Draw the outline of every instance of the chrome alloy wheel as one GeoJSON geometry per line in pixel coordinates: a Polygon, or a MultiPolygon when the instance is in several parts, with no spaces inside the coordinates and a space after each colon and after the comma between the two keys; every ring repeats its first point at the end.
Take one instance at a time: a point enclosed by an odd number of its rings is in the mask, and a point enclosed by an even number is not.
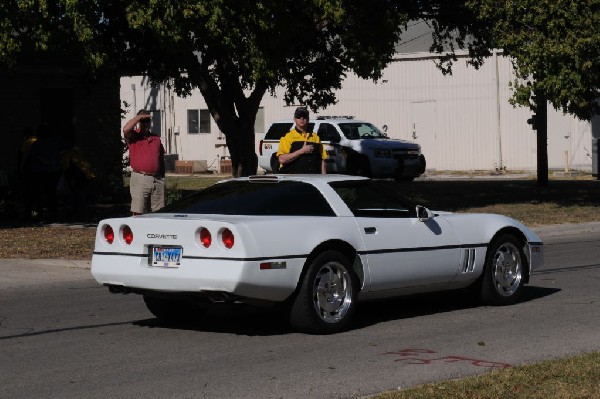
{"type": "Polygon", "coordinates": [[[351,277],[345,266],[337,262],[329,262],[321,266],[317,273],[313,282],[313,304],[316,311],[319,316],[324,322],[331,323],[335,323],[343,319],[351,307],[353,299],[353,287],[351,277]]]}
{"type": "Polygon", "coordinates": [[[508,297],[514,294],[520,288],[523,271],[523,263],[519,249],[513,244],[508,241],[499,246],[494,256],[492,263],[492,267],[493,283],[496,290],[502,296],[508,297]]]}

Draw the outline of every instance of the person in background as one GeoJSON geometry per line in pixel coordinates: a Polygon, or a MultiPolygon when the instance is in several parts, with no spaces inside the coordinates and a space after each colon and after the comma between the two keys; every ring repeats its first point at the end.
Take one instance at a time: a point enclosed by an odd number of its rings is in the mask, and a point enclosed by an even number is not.
{"type": "Polygon", "coordinates": [[[35,191],[34,196],[35,219],[39,219],[43,222],[52,222],[58,218],[58,200],[56,190],[62,173],[61,160],[66,146],[65,141],[57,125],[53,123],[42,123],[38,129],[38,139],[31,146],[30,153],[32,177],[32,182],[35,191]]]}
{"type": "MultiPolygon", "coordinates": [[[[83,152],[75,145],[75,141],[72,134],[67,137],[68,146],[63,154],[62,163],[63,174],[59,183],[59,188],[62,182],[65,187],[63,187],[63,193],[70,197],[72,213],[74,215],[81,215],[87,206],[87,200],[86,193],[88,189],[89,183],[95,179],[95,175],[90,164],[84,156],[83,152]]],[[[60,195],[60,190],[57,190],[60,195]]]]}
{"type": "Polygon", "coordinates": [[[165,170],[164,149],[160,137],[151,132],[151,113],[146,110],[140,110],[135,117],[128,121],[123,128],[124,136],[128,146],[130,163],[132,171],[130,179],[131,211],[134,215],[146,213],[150,210],[154,212],[164,207],[165,203],[165,170]]]}
{"type": "Polygon", "coordinates": [[[31,148],[38,139],[37,135],[32,127],[29,126],[24,129],[22,141],[19,149],[18,158],[19,167],[18,170],[18,188],[25,210],[25,218],[29,219],[35,216],[33,213],[34,209],[33,206],[36,193],[36,184],[34,183],[30,156],[31,148]]]}
{"type": "Polygon", "coordinates": [[[315,133],[308,131],[309,117],[309,113],[306,107],[298,107],[294,113],[294,128],[280,139],[279,147],[276,155],[280,164],[279,173],[310,174],[326,174],[326,165],[325,160],[327,156],[326,152],[321,144],[319,136],[315,133]]]}

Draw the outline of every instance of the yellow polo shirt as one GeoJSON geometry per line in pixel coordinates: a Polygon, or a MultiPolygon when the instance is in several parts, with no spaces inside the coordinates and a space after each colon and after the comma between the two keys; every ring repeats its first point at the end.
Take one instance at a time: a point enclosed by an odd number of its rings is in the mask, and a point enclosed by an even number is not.
{"type": "MultiPolygon", "coordinates": [[[[307,133],[305,137],[305,135],[297,131],[294,126],[294,128],[284,136],[280,140],[278,150],[276,156],[283,154],[287,154],[290,152],[292,143],[298,141],[303,141],[321,144],[319,136],[315,133],[307,133]]],[[[321,146],[322,150],[321,159],[327,159],[327,154],[323,146],[321,146]]]]}

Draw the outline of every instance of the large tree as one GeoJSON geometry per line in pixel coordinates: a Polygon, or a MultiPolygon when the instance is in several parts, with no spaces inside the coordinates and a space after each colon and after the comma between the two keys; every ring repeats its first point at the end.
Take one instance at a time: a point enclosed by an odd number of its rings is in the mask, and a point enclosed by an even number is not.
{"type": "Polygon", "coordinates": [[[304,104],[315,110],[335,102],[335,93],[347,73],[352,72],[363,78],[378,79],[391,59],[402,28],[408,20],[408,12],[395,2],[387,0],[360,1],[356,0],[334,1],[308,0],[281,1],[247,0],[226,1],[170,0],[123,1],[99,0],[61,0],[54,2],[57,8],[51,10],[44,0],[13,0],[0,6],[0,22],[3,16],[8,32],[29,34],[6,36],[2,40],[9,52],[32,38],[37,48],[69,45],[82,51],[90,66],[97,70],[115,67],[119,73],[145,73],[156,83],[172,84],[179,94],[186,94],[196,87],[200,90],[215,121],[225,136],[232,160],[234,175],[247,175],[256,172],[257,164],[254,135],[255,118],[263,96],[281,86],[286,88],[285,100],[291,104],[304,104]],[[25,20],[31,15],[30,27],[25,20]]]}
{"type": "Polygon", "coordinates": [[[132,15],[141,30],[158,43],[156,57],[150,50],[148,68],[150,78],[161,81],[174,77],[175,87],[182,92],[198,86],[215,121],[224,135],[232,159],[234,175],[246,175],[256,172],[257,162],[255,153],[254,122],[263,95],[279,86],[286,87],[285,101],[291,104],[304,104],[315,110],[335,102],[335,90],[340,88],[345,74],[351,71],[364,78],[378,79],[394,53],[394,45],[408,16],[387,0],[362,1],[216,1],[208,2],[171,0],[157,3],[132,15]]]}
{"type": "Polygon", "coordinates": [[[505,55],[511,57],[517,74],[514,84],[514,102],[523,105],[530,105],[533,92],[542,93],[555,108],[588,121],[595,114],[600,113],[600,108],[597,101],[600,95],[600,0],[522,0],[508,1],[486,0],[468,0],[467,4],[477,19],[484,22],[490,30],[488,47],[503,49],[505,55]]]}
{"type": "Polygon", "coordinates": [[[452,65],[457,59],[454,53],[455,48],[468,48],[472,58],[468,61],[477,67],[491,54],[491,49],[501,49],[512,61],[516,79],[511,83],[513,90],[512,104],[530,107],[534,115],[529,121],[537,132],[538,172],[538,184],[548,185],[547,144],[547,101],[556,109],[584,120],[589,120],[600,111],[600,0],[459,0],[443,2],[428,8],[433,14],[435,42],[432,49],[442,54],[439,65],[443,73],[451,73],[452,65]]]}
{"type": "Polygon", "coordinates": [[[304,104],[315,110],[335,103],[335,94],[346,74],[353,72],[366,79],[378,79],[394,53],[394,47],[408,19],[426,18],[433,24],[435,41],[432,50],[440,53],[440,69],[449,74],[457,48],[468,48],[472,56],[470,62],[477,67],[496,47],[512,58],[516,72],[514,103],[533,106],[531,94],[536,91],[557,108],[587,120],[598,110],[599,50],[600,0],[373,0],[368,2],[359,0],[284,0],[280,1],[248,0],[76,0],[5,0],[0,5],[0,65],[9,65],[21,51],[67,49],[81,55],[94,72],[113,71],[124,74],[148,74],[154,82],[172,84],[181,95],[199,87],[216,122],[225,135],[236,175],[246,175],[256,172],[253,125],[261,98],[279,86],[286,88],[285,100],[291,104],[304,104]]]}
{"type": "Polygon", "coordinates": [[[600,0],[520,0],[508,1],[486,0],[469,0],[465,3],[473,12],[476,18],[486,26],[488,43],[485,47],[502,49],[505,55],[512,59],[516,75],[513,85],[514,90],[513,103],[530,107],[534,113],[533,124],[537,131],[538,171],[538,184],[548,185],[546,100],[556,109],[585,120],[591,119],[594,114],[600,113],[599,101],[600,91],[600,0]]]}

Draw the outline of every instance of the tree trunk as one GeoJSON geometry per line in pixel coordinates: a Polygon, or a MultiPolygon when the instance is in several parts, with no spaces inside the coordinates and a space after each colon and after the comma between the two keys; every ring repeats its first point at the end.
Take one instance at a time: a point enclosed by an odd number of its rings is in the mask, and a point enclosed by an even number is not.
{"type": "Polygon", "coordinates": [[[236,123],[237,127],[235,132],[224,132],[226,139],[226,143],[231,157],[232,165],[232,173],[233,177],[249,176],[257,173],[258,161],[255,149],[255,139],[254,126],[252,125],[248,126],[241,123],[236,123]]]}
{"type": "Polygon", "coordinates": [[[220,86],[206,71],[200,70],[200,82],[198,86],[204,98],[213,118],[225,136],[226,144],[230,154],[232,166],[232,177],[250,176],[257,173],[258,159],[256,154],[254,125],[261,100],[267,89],[267,85],[258,81],[250,96],[246,97],[236,73],[228,70],[227,66],[223,66],[220,70],[220,86]]]}
{"type": "Polygon", "coordinates": [[[540,186],[547,187],[549,183],[548,180],[548,161],[547,138],[547,101],[545,95],[536,95],[536,111],[539,125],[537,131],[537,184],[540,186]]]}

